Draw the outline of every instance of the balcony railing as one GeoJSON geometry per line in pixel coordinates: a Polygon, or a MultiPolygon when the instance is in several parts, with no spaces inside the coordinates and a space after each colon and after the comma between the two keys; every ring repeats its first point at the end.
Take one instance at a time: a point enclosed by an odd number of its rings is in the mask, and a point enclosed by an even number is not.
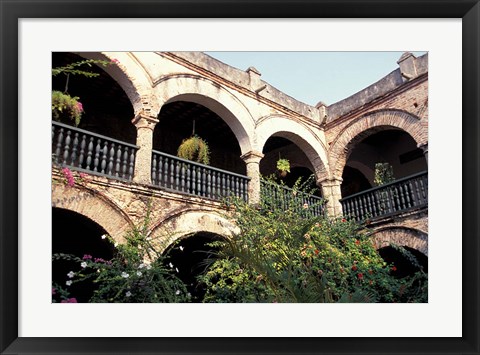
{"type": "Polygon", "coordinates": [[[279,208],[283,210],[286,210],[293,207],[296,211],[309,216],[320,216],[324,214],[324,200],[320,197],[279,185],[263,180],[261,180],[261,196],[263,203],[272,208],[279,208]]]}
{"type": "Polygon", "coordinates": [[[56,122],[52,122],[52,148],[53,162],[56,164],[75,168],[75,169],[116,178],[131,180],[134,172],[135,158],[138,147],[134,145],[123,142],[104,136],[90,132],[81,129],[56,122]]]}
{"type": "Polygon", "coordinates": [[[341,200],[344,216],[348,217],[357,221],[364,221],[371,218],[382,217],[399,213],[415,208],[419,208],[428,206],[428,172],[423,172],[405,178],[346,197],[341,200]]]}
{"type": "Polygon", "coordinates": [[[161,152],[153,151],[152,158],[152,170],[151,175],[153,184],[169,190],[216,200],[221,200],[225,197],[234,195],[247,201],[248,199],[248,183],[250,178],[242,175],[215,168],[194,162],[161,152]]]}

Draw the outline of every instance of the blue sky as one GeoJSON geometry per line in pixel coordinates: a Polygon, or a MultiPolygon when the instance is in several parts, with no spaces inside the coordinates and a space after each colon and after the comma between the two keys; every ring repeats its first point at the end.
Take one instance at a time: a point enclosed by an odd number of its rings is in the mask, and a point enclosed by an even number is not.
{"type": "MultiPolygon", "coordinates": [[[[244,70],[251,66],[255,67],[262,74],[261,78],[278,89],[298,100],[311,105],[315,105],[320,101],[329,105],[352,95],[377,81],[398,68],[397,60],[401,57],[403,52],[205,52],[209,55],[223,62],[239,69],[244,70]]],[[[418,57],[426,52],[411,52],[418,57]]]]}

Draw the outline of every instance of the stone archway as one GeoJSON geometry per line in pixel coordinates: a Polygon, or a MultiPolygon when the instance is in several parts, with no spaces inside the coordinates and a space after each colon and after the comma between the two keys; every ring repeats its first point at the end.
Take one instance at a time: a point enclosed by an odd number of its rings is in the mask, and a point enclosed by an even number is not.
{"type": "Polygon", "coordinates": [[[387,227],[385,228],[376,230],[371,235],[372,242],[377,250],[388,246],[392,244],[409,247],[422,253],[426,256],[428,256],[428,234],[422,231],[416,229],[401,227],[387,227]]]}
{"type": "Polygon", "coordinates": [[[114,202],[90,189],[73,187],[54,183],[52,187],[52,207],[56,208],[60,208],[75,212],[92,220],[106,230],[107,232],[117,243],[123,243],[125,235],[134,225],[130,219],[114,202]]]}
{"type": "Polygon", "coordinates": [[[357,143],[369,136],[380,131],[392,128],[400,129],[406,132],[414,139],[418,146],[428,143],[428,134],[426,125],[415,116],[407,112],[395,110],[383,110],[369,113],[356,119],[346,126],[334,141],[329,151],[329,159],[332,169],[332,173],[335,178],[341,178],[345,164],[350,153],[357,143]]]}
{"type": "Polygon", "coordinates": [[[239,232],[238,227],[225,217],[213,211],[207,210],[184,210],[168,217],[155,225],[149,234],[149,240],[151,240],[157,252],[161,253],[178,240],[200,232],[213,234],[227,238],[231,238],[234,234],[239,232]]]}
{"type": "Polygon", "coordinates": [[[220,85],[200,76],[189,74],[178,74],[163,77],[157,81],[154,90],[156,94],[164,104],[179,101],[193,102],[201,105],[207,108],[222,118],[234,134],[239,144],[242,155],[251,151],[254,131],[254,121],[252,116],[243,103],[230,92],[220,85]]]}
{"type": "Polygon", "coordinates": [[[256,143],[260,152],[269,138],[275,136],[285,138],[297,145],[305,154],[310,162],[315,171],[316,181],[322,181],[328,178],[328,161],[325,146],[321,143],[321,139],[313,133],[310,129],[288,117],[282,116],[269,116],[261,120],[256,129],[256,143]]]}
{"type": "Polygon", "coordinates": [[[127,52],[76,52],[75,54],[87,59],[93,59],[111,61],[112,65],[101,68],[109,75],[121,86],[130,100],[134,110],[134,116],[143,113],[151,118],[157,116],[161,106],[157,98],[153,93],[151,89],[151,83],[146,72],[131,53],[127,52]]]}

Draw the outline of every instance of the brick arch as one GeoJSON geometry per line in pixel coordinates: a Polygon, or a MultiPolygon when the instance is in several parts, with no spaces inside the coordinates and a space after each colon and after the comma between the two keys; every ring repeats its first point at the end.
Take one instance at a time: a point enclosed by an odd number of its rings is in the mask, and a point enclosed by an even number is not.
{"type": "Polygon", "coordinates": [[[394,128],[403,130],[407,133],[414,139],[418,146],[428,143],[428,135],[427,128],[424,123],[419,120],[419,118],[407,112],[396,110],[382,110],[368,113],[362,116],[349,123],[339,134],[333,142],[328,154],[332,169],[332,173],[334,178],[340,179],[345,165],[349,155],[357,143],[371,135],[380,131],[394,128]]]}
{"type": "Polygon", "coordinates": [[[388,247],[390,244],[394,244],[411,248],[416,250],[428,256],[428,234],[420,230],[411,228],[401,227],[387,227],[385,228],[376,230],[371,235],[372,241],[376,249],[380,249],[384,247],[388,247]]]}
{"type": "Polygon", "coordinates": [[[213,211],[196,209],[194,210],[185,210],[170,216],[156,224],[151,230],[149,234],[149,238],[152,242],[156,250],[161,253],[165,250],[173,243],[178,240],[199,232],[206,232],[215,234],[227,238],[231,238],[234,234],[239,232],[239,229],[229,220],[220,214],[213,211]]]}
{"type": "Polygon", "coordinates": [[[317,181],[325,180],[328,176],[328,162],[326,149],[321,140],[312,130],[300,123],[286,116],[275,115],[262,118],[257,127],[255,132],[257,151],[262,151],[265,144],[270,137],[276,136],[288,139],[297,145],[305,154],[314,168],[317,181]]]}
{"type": "Polygon", "coordinates": [[[152,93],[151,86],[151,82],[143,68],[130,53],[126,52],[78,52],[77,55],[87,59],[92,59],[112,61],[112,64],[106,67],[100,67],[117,82],[124,91],[132,104],[135,116],[142,112],[151,117],[157,117],[160,110],[160,104],[156,96],[152,93]]]}
{"type": "Polygon", "coordinates": [[[185,101],[197,103],[207,108],[222,118],[232,131],[236,137],[239,144],[242,155],[252,151],[252,139],[254,128],[254,121],[252,116],[249,111],[239,99],[229,91],[218,84],[206,78],[197,75],[189,74],[176,74],[162,77],[155,84],[155,92],[162,104],[178,101],[185,101]]]}
{"type": "Polygon", "coordinates": [[[61,184],[53,184],[52,191],[52,207],[62,208],[83,215],[96,223],[106,230],[109,235],[116,241],[120,243],[124,242],[125,234],[134,226],[129,217],[123,212],[121,208],[108,198],[93,190],[85,188],[80,188],[75,186],[71,187],[61,184]]]}

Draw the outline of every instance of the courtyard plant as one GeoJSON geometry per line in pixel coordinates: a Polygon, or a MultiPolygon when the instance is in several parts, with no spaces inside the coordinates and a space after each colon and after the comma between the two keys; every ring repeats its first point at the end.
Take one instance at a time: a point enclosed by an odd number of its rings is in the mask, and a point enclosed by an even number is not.
{"type": "MultiPolygon", "coordinates": [[[[295,198],[297,190],[293,189],[291,202],[283,207],[270,201],[271,196],[264,196],[259,205],[253,206],[239,199],[230,199],[229,206],[235,222],[241,231],[229,241],[214,243],[220,250],[206,272],[199,279],[207,288],[204,302],[299,302],[303,303],[332,302],[427,302],[427,274],[420,269],[415,275],[401,279],[395,277],[394,273],[396,266],[385,262],[378,253],[368,235],[361,225],[342,218],[332,219],[327,216],[316,216],[308,212],[312,207],[295,198]]],[[[395,246],[404,252],[409,253],[401,247],[395,246]]],[[[283,186],[277,185],[280,192],[283,186]]]]}
{"type": "Polygon", "coordinates": [[[126,234],[124,243],[117,243],[110,236],[106,235],[101,236],[105,243],[112,243],[115,247],[114,257],[108,260],[90,255],[79,256],[58,253],[53,255],[53,267],[56,262],[66,261],[73,268],[66,274],[62,283],[53,283],[52,288],[52,302],[77,303],[77,297],[72,290],[73,286],[82,287],[93,287],[93,293],[87,302],[94,303],[154,303],[177,302],[188,302],[190,297],[184,284],[177,276],[177,272],[173,266],[169,266],[165,261],[165,257],[160,254],[152,244],[147,235],[149,220],[148,213],[142,224],[134,227],[126,234]]]}

